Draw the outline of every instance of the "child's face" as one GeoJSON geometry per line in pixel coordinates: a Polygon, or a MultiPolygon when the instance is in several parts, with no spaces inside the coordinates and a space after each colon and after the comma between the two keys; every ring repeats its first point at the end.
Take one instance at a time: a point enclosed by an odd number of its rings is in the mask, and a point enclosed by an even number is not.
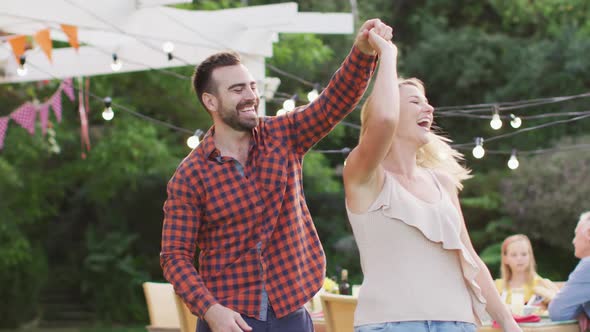
{"type": "Polygon", "coordinates": [[[525,241],[522,240],[511,243],[506,250],[506,254],[504,258],[505,263],[508,265],[513,273],[525,272],[530,265],[529,244],[525,241]]]}

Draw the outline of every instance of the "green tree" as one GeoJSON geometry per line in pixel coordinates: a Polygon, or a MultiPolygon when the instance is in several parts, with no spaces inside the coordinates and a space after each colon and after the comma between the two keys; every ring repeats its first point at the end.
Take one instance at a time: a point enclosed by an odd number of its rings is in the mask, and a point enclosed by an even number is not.
{"type": "MultiPolygon", "coordinates": [[[[557,267],[561,270],[561,279],[565,278],[567,272],[572,270],[574,264],[571,241],[573,237],[575,226],[581,213],[588,210],[587,199],[590,194],[590,181],[586,175],[590,169],[590,152],[585,149],[580,150],[567,150],[527,157],[521,157],[520,166],[512,175],[502,181],[503,206],[514,221],[515,229],[530,236],[532,240],[540,241],[552,247],[554,252],[550,255],[562,261],[557,267]]],[[[575,138],[564,138],[555,145],[557,149],[575,144],[584,144],[589,141],[588,135],[575,138]]]]}

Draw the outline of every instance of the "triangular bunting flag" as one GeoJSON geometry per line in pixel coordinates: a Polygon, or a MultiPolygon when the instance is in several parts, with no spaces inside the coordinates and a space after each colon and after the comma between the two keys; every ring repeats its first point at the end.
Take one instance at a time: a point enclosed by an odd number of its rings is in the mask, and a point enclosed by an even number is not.
{"type": "Polygon", "coordinates": [[[35,131],[35,123],[36,111],[34,105],[28,102],[19,107],[19,108],[11,113],[10,117],[22,127],[28,131],[32,136],[35,131]]]}
{"type": "Polygon", "coordinates": [[[9,121],[9,117],[5,116],[7,117],[0,117],[0,150],[2,150],[4,142],[5,134],[6,134],[7,126],[9,121]]]}
{"type": "Polygon", "coordinates": [[[71,101],[73,101],[75,96],[74,97],[74,92],[73,83],[71,78],[68,78],[64,80],[61,85],[65,94],[68,96],[71,101]]]}
{"type": "Polygon", "coordinates": [[[61,122],[62,118],[62,114],[61,95],[61,91],[59,90],[54,93],[54,94],[50,99],[50,103],[55,115],[58,122],[61,122]]]}
{"type": "Polygon", "coordinates": [[[34,36],[34,37],[36,41],[40,46],[50,61],[52,62],[52,43],[50,37],[50,30],[49,28],[38,31],[34,36]]]}
{"type": "Polygon", "coordinates": [[[61,27],[63,31],[66,35],[71,46],[77,50],[79,49],[78,32],[78,28],[75,26],[71,25],[61,24],[61,27]]]}
{"type": "Polygon", "coordinates": [[[44,135],[46,134],[47,127],[49,115],[49,111],[50,105],[49,103],[45,103],[41,105],[40,106],[39,111],[41,126],[43,136],[44,135]]]}
{"type": "Polygon", "coordinates": [[[26,37],[22,35],[19,35],[8,39],[9,44],[10,44],[14,54],[17,64],[20,63],[20,56],[24,54],[26,45],[26,37]]]}

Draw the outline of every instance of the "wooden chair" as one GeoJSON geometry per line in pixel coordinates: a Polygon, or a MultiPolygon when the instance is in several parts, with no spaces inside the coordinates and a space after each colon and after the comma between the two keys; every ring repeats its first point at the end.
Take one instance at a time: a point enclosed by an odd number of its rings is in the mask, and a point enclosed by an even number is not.
{"type": "Polygon", "coordinates": [[[175,301],[175,293],[172,285],[168,283],[144,282],[143,284],[143,288],[148,310],[150,321],[150,325],[145,327],[151,332],[180,332],[181,330],[179,315],[175,301]]]}
{"type": "Polygon", "coordinates": [[[175,294],[175,298],[176,306],[179,316],[181,332],[195,332],[198,318],[191,312],[187,306],[183,301],[181,297],[175,294]]]}
{"type": "Polygon", "coordinates": [[[326,293],[320,295],[327,332],[354,332],[354,314],[357,303],[357,298],[349,295],[341,295],[326,293]]]}

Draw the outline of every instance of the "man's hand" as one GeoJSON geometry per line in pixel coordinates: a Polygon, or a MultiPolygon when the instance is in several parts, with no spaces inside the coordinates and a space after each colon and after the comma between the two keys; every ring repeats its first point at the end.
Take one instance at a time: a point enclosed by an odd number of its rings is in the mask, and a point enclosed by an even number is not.
{"type": "Polygon", "coordinates": [[[252,329],[243,319],[240,314],[230,309],[219,304],[215,304],[208,309],[203,318],[204,318],[212,332],[233,332],[252,331],[252,329]]]}
{"type": "Polygon", "coordinates": [[[370,19],[365,22],[361,27],[357,36],[355,40],[355,46],[359,48],[363,53],[371,55],[375,54],[376,51],[373,47],[369,41],[369,31],[373,30],[375,33],[386,41],[390,41],[393,36],[392,28],[388,26],[382,22],[378,19],[370,19]]]}
{"type": "Polygon", "coordinates": [[[384,39],[375,32],[375,29],[370,29],[368,37],[368,41],[372,48],[376,51],[378,55],[381,55],[385,52],[392,52],[393,58],[397,57],[397,47],[389,40],[384,39]]]}

